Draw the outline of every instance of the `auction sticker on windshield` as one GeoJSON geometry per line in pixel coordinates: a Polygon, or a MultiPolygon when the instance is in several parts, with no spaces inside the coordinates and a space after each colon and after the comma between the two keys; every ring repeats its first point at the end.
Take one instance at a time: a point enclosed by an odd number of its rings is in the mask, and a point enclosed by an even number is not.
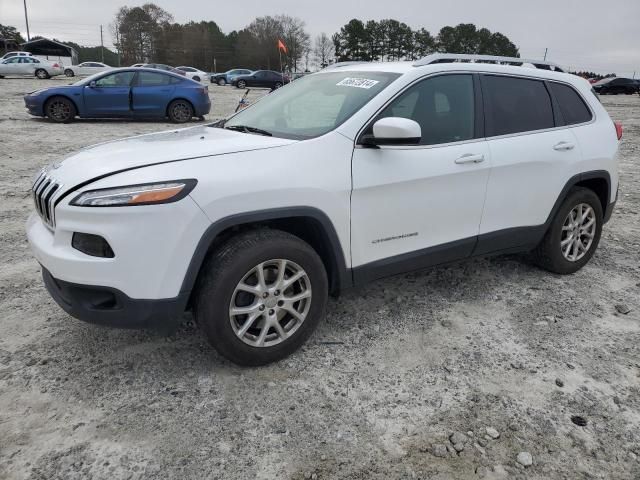
{"type": "Polygon", "coordinates": [[[354,78],[348,77],[335,84],[338,86],[347,86],[359,88],[369,89],[380,82],[376,80],[367,79],[363,78],[354,78]]]}

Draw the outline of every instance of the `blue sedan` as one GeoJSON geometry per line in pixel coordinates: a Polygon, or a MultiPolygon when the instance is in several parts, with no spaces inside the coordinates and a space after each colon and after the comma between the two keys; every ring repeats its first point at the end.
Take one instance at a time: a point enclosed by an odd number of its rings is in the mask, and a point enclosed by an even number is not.
{"type": "Polygon", "coordinates": [[[69,122],[77,116],[84,118],[167,118],[176,123],[185,123],[193,117],[201,117],[209,113],[211,106],[207,87],[187,78],[168,72],[150,69],[136,68],[122,68],[96,74],[71,85],[51,87],[28,94],[23,99],[30,115],[45,116],[56,123],[69,122]]]}

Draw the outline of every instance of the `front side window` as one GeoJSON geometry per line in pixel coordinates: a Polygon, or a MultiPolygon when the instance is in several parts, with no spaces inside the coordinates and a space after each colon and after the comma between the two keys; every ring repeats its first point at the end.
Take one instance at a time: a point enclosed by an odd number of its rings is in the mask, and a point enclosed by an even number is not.
{"type": "Polygon", "coordinates": [[[592,116],[591,112],[579,94],[570,86],[550,81],[549,86],[559,106],[561,113],[566,125],[572,125],[587,122],[591,120],[592,116]]]}
{"type": "Polygon", "coordinates": [[[322,73],[307,76],[272,93],[226,121],[223,127],[248,127],[263,130],[274,136],[301,140],[320,136],[338,127],[397,78],[400,74],[387,72],[367,72],[343,71],[322,73]]]}
{"type": "Polygon", "coordinates": [[[14,58],[10,58],[10,59],[3,62],[5,64],[11,64],[20,63],[20,57],[12,57],[14,58]]]}
{"type": "Polygon", "coordinates": [[[101,87],[121,87],[130,86],[132,80],[135,72],[130,72],[120,72],[108,75],[96,80],[96,86],[101,87]]]}
{"type": "Polygon", "coordinates": [[[552,128],[555,126],[551,100],[543,81],[522,78],[503,76],[484,75],[482,81],[485,104],[485,116],[488,136],[494,136],[552,128]]]}
{"type": "Polygon", "coordinates": [[[474,135],[475,101],[472,74],[451,74],[438,76],[426,79],[411,87],[390,103],[376,119],[387,117],[400,117],[414,120],[420,125],[422,134],[420,144],[427,145],[448,143],[472,139],[474,135]]]}

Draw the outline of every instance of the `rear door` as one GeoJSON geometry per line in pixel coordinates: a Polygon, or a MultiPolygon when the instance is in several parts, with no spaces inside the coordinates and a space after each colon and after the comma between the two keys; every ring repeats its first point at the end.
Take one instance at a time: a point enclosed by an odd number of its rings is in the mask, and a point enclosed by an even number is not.
{"type": "Polygon", "coordinates": [[[83,93],[85,108],[85,112],[83,116],[94,117],[128,117],[132,115],[131,108],[131,84],[136,73],[132,71],[125,71],[105,75],[96,80],[94,86],[87,85],[83,89],[83,93]]]}
{"type": "Polygon", "coordinates": [[[535,236],[546,221],[562,189],[575,170],[575,164],[580,161],[580,153],[575,136],[569,128],[565,127],[558,108],[554,107],[547,83],[540,79],[501,75],[486,74],[481,75],[485,109],[486,131],[492,162],[492,169],[487,188],[487,195],[480,230],[480,235],[477,254],[525,246],[536,240],[535,236]]]}
{"type": "Polygon", "coordinates": [[[175,87],[171,82],[174,77],[160,72],[139,71],[132,89],[132,101],[133,113],[135,117],[165,117],[167,107],[175,87]]]}

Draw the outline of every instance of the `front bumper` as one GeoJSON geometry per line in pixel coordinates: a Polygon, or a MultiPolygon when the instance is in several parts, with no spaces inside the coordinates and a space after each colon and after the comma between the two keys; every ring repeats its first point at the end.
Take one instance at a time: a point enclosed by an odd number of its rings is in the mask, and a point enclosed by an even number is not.
{"type": "Polygon", "coordinates": [[[152,329],[166,331],[170,331],[176,328],[179,324],[189,298],[189,293],[183,293],[174,298],[152,300],[132,299],[119,290],[108,287],[83,285],[67,282],[54,278],[46,268],[42,267],[43,280],[46,288],[51,296],[62,309],[75,318],[86,322],[110,327],[123,328],[152,329]]]}
{"type": "Polygon", "coordinates": [[[42,102],[37,99],[37,97],[26,96],[24,98],[25,106],[29,114],[36,116],[44,116],[44,110],[42,104],[42,102]]]}

